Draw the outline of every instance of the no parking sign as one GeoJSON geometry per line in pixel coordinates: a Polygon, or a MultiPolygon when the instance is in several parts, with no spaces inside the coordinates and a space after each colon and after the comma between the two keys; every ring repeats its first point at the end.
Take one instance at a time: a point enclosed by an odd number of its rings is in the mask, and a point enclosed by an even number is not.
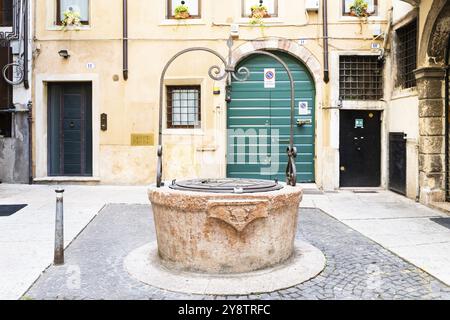
{"type": "Polygon", "coordinates": [[[276,72],[274,68],[268,68],[264,69],[264,87],[267,88],[275,88],[276,84],[276,72]]]}

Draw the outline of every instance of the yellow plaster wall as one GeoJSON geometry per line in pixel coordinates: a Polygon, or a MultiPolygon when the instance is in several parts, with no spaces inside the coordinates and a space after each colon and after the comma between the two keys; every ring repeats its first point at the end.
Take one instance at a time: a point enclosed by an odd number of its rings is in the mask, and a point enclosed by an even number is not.
{"type": "MultiPolygon", "coordinates": [[[[224,57],[228,54],[225,42],[229,35],[231,23],[240,23],[240,38],[236,39],[235,48],[248,41],[264,37],[281,37],[295,41],[306,39],[306,47],[322,64],[323,58],[322,22],[321,13],[310,12],[308,16],[303,9],[303,0],[280,0],[279,17],[270,19],[264,28],[246,25],[249,20],[240,16],[241,1],[203,1],[202,19],[184,23],[164,19],[164,1],[151,1],[141,0],[129,1],[129,80],[124,82],[122,75],[122,0],[95,0],[90,3],[90,24],[78,31],[61,31],[60,27],[54,26],[54,0],[36,1],[35,50],[34,75],[43,74],[97,73],[100,78],[100,113],[108,113],[108,131],[100,133],[100,177],[102,183],[142,184],[152,182],[154,178],[156,162],[156,147],[130,147],[130,133],[153,133],[157,142],[158,121],[159,79],[163,66],[173,54],[183,49],[194,46],[204,46],[219,51],[224,57]],[[60,58],[57,52],[62,49],[68,49],[72,56],[67,60],[60,58]],[[87,69],[87,63],[95,63],[95,69],[87,69]],[[120,76],[118,81],[112,80],[115,75],[120,76]]],[[[218,63],[217,59],[204,53],[193,53],[180,58],[170,69],[166,77],[170,83],[183,83],[183,79],[202,79],[202,128],[194,133],[164,131],[164,177],[168,179],[199,176],[223,176],[226,162],[224,141],[226,112],[223,90],[220,97],[212,96],[212,89],[215,83],[207,77],[208,67],[218,63]]],[[[372,27],[376,24],[386,25],[386,14],[391,2],[380,0],[379,17],[370,17],[365,25],[355,18],[341,16],[341,1],[329,1],[329,24],[330,50],[369,51],[372,40],[372,27]]],[[[319,149],[329,145],[329,112],[323,112],[323,118],[316,120],[323,123],[323,131],[316,133],[323,136],[323,145],[316,145],[319,149]]],[[[336,90],[327,85],[322,89],[324,105],[329,105],[330,90],[336,90]]],[[[317,159],[319,169],[322,159],[317,159]]],[[[34,152],[47,152],[42,149],[34,152]]]]}

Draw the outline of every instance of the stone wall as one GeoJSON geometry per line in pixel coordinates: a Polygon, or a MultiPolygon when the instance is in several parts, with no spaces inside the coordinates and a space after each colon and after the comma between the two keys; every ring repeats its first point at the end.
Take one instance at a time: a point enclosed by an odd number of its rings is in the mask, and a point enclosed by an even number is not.
{"type": "Polygon", "coordinates": [[[28,183],[29,169],[28,170],[29,160],[29,156],[28,147],[29,143],[28,126],[28,114],[25,112],[20,112],[13,115],[14,122],[13,125],[13,137],[9,138],[0,138],[0,181],[4,183],[28,183]]]}
{"type": "Polygon", "coordinates": [[[445,128],[444,105],[445,100],[443,86],[443,82],[445,75],[445,69],[440,67],[427,67],[416,70],[417,87],[419,99],[419,160],[420,198],[423,203],[427,204],[431,202],[441,201],[445,201],[445,128]]]}

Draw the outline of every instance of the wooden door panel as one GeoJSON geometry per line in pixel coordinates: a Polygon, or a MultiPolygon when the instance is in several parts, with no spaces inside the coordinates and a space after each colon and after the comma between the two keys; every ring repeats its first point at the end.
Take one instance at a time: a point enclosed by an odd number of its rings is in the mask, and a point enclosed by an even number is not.
{"type": "Polygon", "coordinates": [[[51,83],[49,86],[49,149],[49,175],[89,176],[92,175],[92,118],[91,95],[91,83],[51,83]]]}

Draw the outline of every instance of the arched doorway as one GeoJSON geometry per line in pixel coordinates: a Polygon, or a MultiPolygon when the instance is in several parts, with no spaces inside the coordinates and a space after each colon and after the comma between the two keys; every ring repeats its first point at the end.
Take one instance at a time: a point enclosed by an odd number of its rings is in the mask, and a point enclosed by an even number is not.
{"type": "MultiPolygon", "coordinates": [[[[238,68],[247,67],[251,73],[250,78],[244,82],[232,81],[232,88],[231,101],[228,105],[227,116],[228,143],[227,162],[227,176],[231,177],[285,180],[285,171],[287,163],[286,149],[289,143],[290,125],[290,85],[287,73],[281,65],[272,58],[260,55],[252,55],[238,64],[238,68]],[[270,80],[270,73],[274,69],[275,85],[270,80]],[[267,72],[269,79],[265,80],[267,72]]],[[[315,182],[315,89],[314,80],[305,65],[287,53],[276,51],[272,51],[287,63],[294,77],[295,83],[295,119],[300,121],[302,125],[295,126],[294,133],[294,145],[298,148],[297,165],[297,182],[315,182]]]]}

